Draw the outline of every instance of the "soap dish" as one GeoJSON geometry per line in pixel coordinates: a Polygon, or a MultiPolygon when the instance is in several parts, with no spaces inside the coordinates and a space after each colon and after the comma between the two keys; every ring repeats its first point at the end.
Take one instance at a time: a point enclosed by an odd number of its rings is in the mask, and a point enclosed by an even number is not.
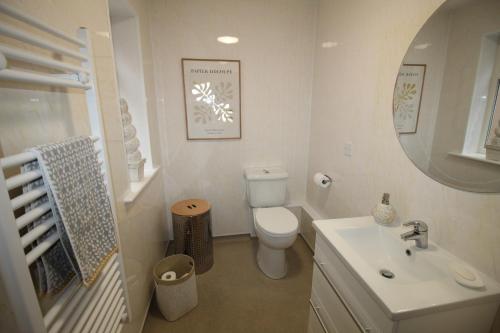
{"type": "Polygon", "coordinates": [[[455,281],[459,284],[466,287],[471,288],[475,288],[475,289],[484,287],[485,285],[483,281],[477,273],[473,269],[462,264],[455,262],[449,263],[449,268],[454,277],[455,281]]]}

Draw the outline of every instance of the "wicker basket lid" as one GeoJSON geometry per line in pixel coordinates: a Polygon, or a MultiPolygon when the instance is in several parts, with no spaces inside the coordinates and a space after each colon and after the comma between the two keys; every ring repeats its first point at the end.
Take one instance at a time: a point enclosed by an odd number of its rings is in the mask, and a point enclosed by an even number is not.
{"type": "Polygon", "coordinates": [[[210,205],[207,200],[199,199],[186,199],[188,200],[177,201],[171,208],[171,212],[176,215],[185,216],[196,216],[201,215],[205,213],[211,209],[210,205]]]}

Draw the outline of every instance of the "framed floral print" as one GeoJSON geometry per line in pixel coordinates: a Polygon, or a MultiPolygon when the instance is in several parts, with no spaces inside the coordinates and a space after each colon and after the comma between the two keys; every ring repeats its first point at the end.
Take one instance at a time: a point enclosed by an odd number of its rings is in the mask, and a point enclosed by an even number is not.
{"type": "Polygon", "coordinates": [[[417,132],[419,114],[425,77],[426,68],[426,64],[405,64],[401,66],[396,83],[395,89],[393,110],[394,114],[394,122],[396,130],[400,134],[413,134],[417,132]]]}
{"type": "Polygon", "coordinates": [[[199,59],[183,58],[182,63],[186,124],[187,140],[196,140],[241,139],[241,111],[240,88],[240,60],[199,59]]]}

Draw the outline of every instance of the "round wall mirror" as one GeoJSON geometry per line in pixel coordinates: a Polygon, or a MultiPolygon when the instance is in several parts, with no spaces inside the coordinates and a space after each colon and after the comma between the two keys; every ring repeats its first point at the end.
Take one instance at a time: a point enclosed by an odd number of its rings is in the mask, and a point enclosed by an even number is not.
{"type": "Polygon", "coordinates": [[[393,101],[393,114],[394,124],[400,143],[408,156],[420,170],[437,181],[455,188],[468,191],[496,193],[500,192],[500,109],[500,16],[500,0],[448,0],[428,19],[411,44],[402,62],[395,85],[393,101]]]}

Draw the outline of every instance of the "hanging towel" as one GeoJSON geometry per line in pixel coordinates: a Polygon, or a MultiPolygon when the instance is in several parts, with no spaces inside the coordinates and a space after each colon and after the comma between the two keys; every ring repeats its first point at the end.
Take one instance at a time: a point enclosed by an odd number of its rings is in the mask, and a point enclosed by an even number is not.
{"type": "Polygon", "coordinates": [[[88,137],[74,137],[59,143],[43,145],[30,149],[36,156],[42,172],[43,180],[48,187],[48,197],[55,207],[52,213],[56,216],[56,221],[62,221],[57,226],[62,245],[65,251],[67,260],[73,266],[85,286],[91,286],[106,263],[117,250],[117,242],[115,233],[113,216],[109,199],[92,139],[88,137]]]}
{"type": "MultiPolygon", "coordinates": [[[[76,269],[71,263],[69,259],[69,254],[65,250],[61,242],[56,242],[53,246],[44,253],[34,264],[33,274],[37,292],[42,296],[49,294],[54,294],[62,290],[76,275],[76,269]]],[[[27,229],[31,230],[42,223],[48,220],[58,218],[55,222],[55,226],[35,241],[32,245],[36,245],[58,231],[63,226],[52,200],[47,196],[43,196],[24,207],[26,213],[39,206],[48,202],[50,206],[50,210],[42,216],[34,221],[27,229]]],[[[23,186],[23,194],[37,188],[46,186],[43,179],[38,179],[23,186]]],[[[39,165],[37,160],[24,164],[21,168],[21,173],[39,170],[39,165]]]]}

